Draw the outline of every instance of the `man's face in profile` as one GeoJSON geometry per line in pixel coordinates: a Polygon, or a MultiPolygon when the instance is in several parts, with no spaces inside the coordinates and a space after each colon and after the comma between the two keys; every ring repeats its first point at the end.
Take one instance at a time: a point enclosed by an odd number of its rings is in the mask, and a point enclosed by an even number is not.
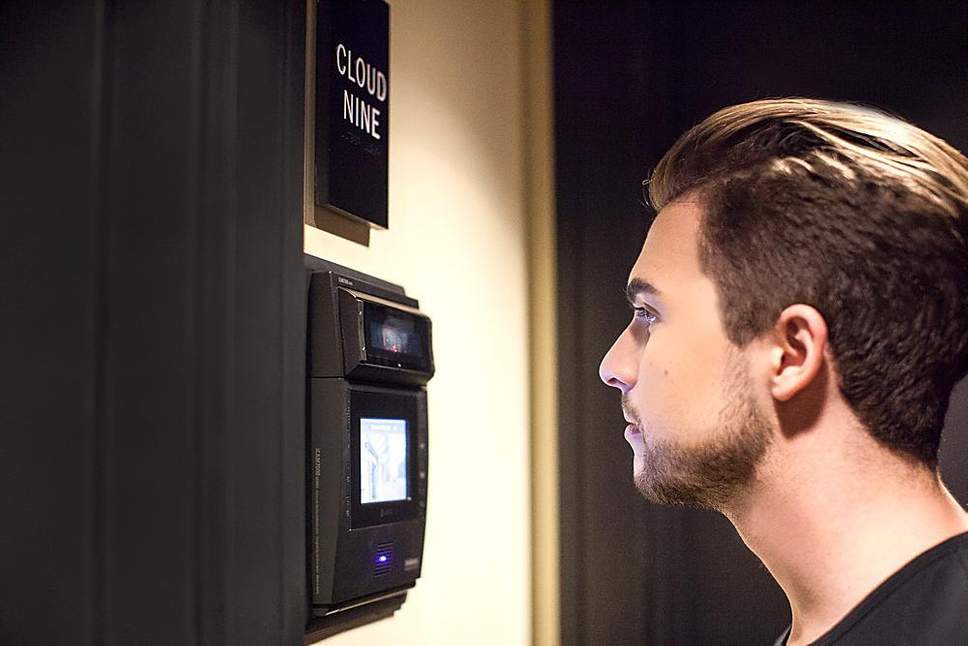
{"type": "Polygon", "coordinates": [[[627,283],[635,311],[630,324],[616,340],[601,364],[600,375],[605,383],[620,389],[626,419],[631,422],[624,435],[634,451],[634,477],[637,488],[651,502],[707,507],[721,510],[754,480],[755,469],[770,444],[772,428],[757,405],[744,354],[729,342],[721,325],[715,284],[700,271],[697,245],[701,208],[695,200],[670,203],[658,213],[627,283]]]}

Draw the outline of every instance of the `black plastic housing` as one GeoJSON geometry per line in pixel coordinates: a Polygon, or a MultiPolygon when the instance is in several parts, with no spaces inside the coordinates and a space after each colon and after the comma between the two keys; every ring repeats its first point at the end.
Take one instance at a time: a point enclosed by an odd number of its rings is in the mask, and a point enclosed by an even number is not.
{"type": "Polygon", "coordinates": [[[306,255],[308,312],[307,331],[307,528],[309,595],[314,616],[334,619],[362,606],[398,607],[384,602],[395,595],[402,601],[421,573],[429,469],[426,384],[434,374],[431,321],[401,287],[306,255]],[[406,490],[399,498],[364,501],[361,497],[361,432],[363,419],[371,421],[391,420],[399,424],[406,439],[406,453],[396,473],[406,474],[406,490]]]}

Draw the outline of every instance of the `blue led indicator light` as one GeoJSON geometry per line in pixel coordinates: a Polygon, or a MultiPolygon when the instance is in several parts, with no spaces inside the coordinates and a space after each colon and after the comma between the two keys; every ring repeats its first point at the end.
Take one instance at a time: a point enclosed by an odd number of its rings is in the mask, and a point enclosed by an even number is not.
{"type": "Polygon", "coordinates": [[[378,559],[379,562],[382,563],[387,561],[387,557],[385,556],[380,556],[378,559]]]}

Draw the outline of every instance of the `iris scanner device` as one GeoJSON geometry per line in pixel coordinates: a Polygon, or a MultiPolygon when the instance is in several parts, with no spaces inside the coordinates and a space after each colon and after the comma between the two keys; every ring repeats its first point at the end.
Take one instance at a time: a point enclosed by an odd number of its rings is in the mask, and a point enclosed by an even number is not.
{"type": "Polygon", "coordinates": [[[307,414],[308,456],[307,487],[309,588],[312,620],[318,626],[328,619],[344,622],[355,616],[354,625],[391,615],[402,603],[420,575],[426,514],[428,470],[427,397],[425,386],[434,374],[430,318],[420,312],[418,302],[406,295],[403,287],[306,255],[308,299],[307,414]]]}

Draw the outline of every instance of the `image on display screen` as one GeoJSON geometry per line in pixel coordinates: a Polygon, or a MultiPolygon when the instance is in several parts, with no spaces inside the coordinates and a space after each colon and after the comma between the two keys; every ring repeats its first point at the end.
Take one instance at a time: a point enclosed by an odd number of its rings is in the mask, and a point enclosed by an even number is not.
{"type": "Polygon", "coordinates": [[[361,496],[361,504],[403,500],[407,499],[407,421],[400,419],[378,419],[364,418],[360,420],[361,496]]]}
{"type": "Polygon", "coordinates": [[[418,335],[414,327],[414,321],[397,317],[389,316],[377,325],[370,324],[370,345],[390,353],[416,355],[421,353],[421,349],[418,335]]]}

